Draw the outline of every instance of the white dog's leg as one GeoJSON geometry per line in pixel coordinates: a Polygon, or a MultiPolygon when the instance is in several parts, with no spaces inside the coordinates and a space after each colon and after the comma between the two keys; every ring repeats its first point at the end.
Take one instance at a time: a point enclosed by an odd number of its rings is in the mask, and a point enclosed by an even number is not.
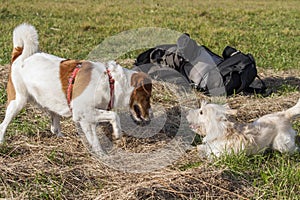
{"type": "Polygon", "coordinates": [[[112,125],[113,129],[113,133],[116,139],[120,139],[122,137],[122,133],[121,128],[119,116],[114,112],[113,111],[97,110],[96,109],[95,121],[98,122],[110,122],[112,125]]]}
{"type": "Polygon", "coordinates": [[[80,137],[80,135],[84,134],[81,127],[79,122],[75,122],[75,124],[77,131],[77,133],[80,137]]]}
{"type": "Polygon", "coordinates": [[[95,109],[91,111],[92,110],[85,110],[83,113],[82,110],[78,110],[74,109],[73,112],[73,121],[77,124],[79,124],[80,129],[85,135],[88,142],[91,146],[93,151],[99,154],[103,154],[104,153],[103,149],[102,149],[97,135],[96,126],[99,122],[110,122],[112,125],[113,129],[113,133],[116,138],[120,138],[122,136],[121,134],[120,121],[118,116],[115,112],[95,109]]]}
{"type": "Polygon", "coordinates": [[[98,137],[96,133],[96,124],[94,123],[84,122],[80,122],[80,125],[82,130],[85,134],[86,138],[88,142],[91,146],[93,151],[94,152],[99,155],[99,154],[103,154],[104,151],[103,150],[100,144],[98,137]]]}
{"type": "Polygon", "coordinates": [[[219,157],[223,154],[222,153],[221,149],[218,149],[215,147],[216,148],[212,148],[213,144],[200,144],[202,145],[197,145],[197,149],[200,157],[203,158],[208,158],[206,159],[212,160],[214,158],[219,157]]]}
{"type": "Polygon", "coordinates": [[[208,148],[206,144],[200,144],[202,145],[197,145],[197,147],[198,153],[200,158],[206,158],[210,159],[212,152],[211,153],[210,148],[208,148]]]}
{"type": "Polygon", "coordinates": [[[205,158],[206,157],[205,146],[206,145],[197,145],[197,150],[200,157],[201,158],[205,158]]]}
{"type": "Polygon", "coordinates": [[[61,133],[61,131],[60,121],[61,117],[59,115],[53,112],[50,112],[51,120],[51,131],[52,133],[57,135],[59,137],[65,136],[61,133]]]}
{"type": "Polygon", "coordinates": [[[27,101],[27,98],[22,96],[17,96],[17,98],[16,99],[11,101],[8,106],[6,110],[5,118],[4,119],[0,126],[0,142],[1,144],[4,140],[4,137],[7,127],[12,120],[21,110],[25,105],[27,101]]]}
{"type": "Polygon", "coordinates": [[[278,135],[274,138],[273,143],[273,149],[277,150],[283,153],[293,153],[297,151],[296,145],[295,142],[296,132],[292,129],[291,129],[287,131],[286,130],[278,133],[278,135]]]}

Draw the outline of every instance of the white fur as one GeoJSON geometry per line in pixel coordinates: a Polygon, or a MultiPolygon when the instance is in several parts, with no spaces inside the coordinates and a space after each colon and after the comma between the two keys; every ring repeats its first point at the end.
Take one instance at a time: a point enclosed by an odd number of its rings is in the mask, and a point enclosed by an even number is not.
{"type": "Polygon", "coordinates": [[[292,153],[298,150],[295,143],[296,132],[293,130],[291,122],[294,118],[300,115],[300,98],[297,104],[293,107],[284,111],[266,115],[261,117],[252,123],[250,124],[246,124],[234,123],[229,120],[228,115],[234,115],[237,111],[230,109],[228,105],[209,104],[203,101],[200,109],[193,110],[189,111],[187,118],[193,129],[201,135],[204,135],[203,144],[197,146],[200,156],[211,158],[215,156],[218,157],[225,154],[237,153],[244,151],[248,154],[255,154],[267,148],[271,148],[278,151],[292,153]]]}
{"type": "Polygon", "coordinates": [[[109,68],[112,76],[115,80],[115,86],[114,95],[115,99],[113,108],[119,108],[128,107],[130,95],[134,89],[130,84],[131,76],[136,72],[123,68],[111,60],[107,65],[102,63],[90,62],[92,65],[92,76],[88,86],[84,90],[81,95],[71,101],[72,112],[70,111],[65,94],[62,90],[60,78],[60,62],[66,59],[52,55],[38,52],[38,37],[37,32],[33,26],[26,24],[22,24],[15,29],[13,39],[14,43],[14,47],[23,47],[23,52],[14,62],[12,66],[12,81],[14,85],[16,93],[16,99],[11,101],[8,106],[6,111],[5,118],[0,126],[0,142],[4,141],[4,135],[8,125],[11,121],[19,112],[24,107],[28,100],[32,100],[39,105],[50,112],[52,121],[51,126],[51,131],[61,136],[60,119],[61,116],[66,117],[72,116],[75,123],[85,134],[88,141],[94,151],[103,152],[96,134],[96,125],[100,122],[109,122],[112,124],[115,137],[120,139],[121,135],[121,130],[119,118],[115,112],[106,110],[109,101],[111,97],[110,92],[109,79],[105,69],[109,68]]]}
{"type": "Polygon", "coordinates": [[[14,48],[17,47],[26,47],[23,51],[21,57],[20,55],[20,59],[23,61],[26,58],[30,56],[38,51],[38,43],[39,45],[38,38],[38,34],[35,28],[35,27],[32,26],[28,24],[24,23],[15,28],[13,32],[13,42],[14,48]]]}

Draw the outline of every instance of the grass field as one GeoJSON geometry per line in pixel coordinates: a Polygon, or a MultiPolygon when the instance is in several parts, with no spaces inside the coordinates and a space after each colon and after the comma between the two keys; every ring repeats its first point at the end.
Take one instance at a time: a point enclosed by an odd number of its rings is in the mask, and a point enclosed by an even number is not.
{"type": "MultiPolygon", "coordinates": [[[[12,45],[12,32],[14,27],[24,22],[34,25],[39,31],[40,50],[66,58],[85,59],[92,50],[105,39],[124,31],[145,27],[159,27],[190,34],[193,39],[220,54],[226,45],[231,45],[244,52],[251,52],[256,59],[260,75],[274,92],[270,97],[255,96],[247,97],[238,95],[225,100],[233,107],[240,110],[237,119],[244,122],[249,122],[262,115],[287,108],[293,105],[300,96],[300,8],[299,1],[279,1],[275,0],[263,1],[242,1],[224,0],[198,1],[194,0],[178,1],[167,0],[163,1],[108,0],[98,1],[94,0],[42,1],[12,1],[0,1],[0,42],[1,46],[0,51],[0,120],[4,118],[6,96],[5,88],[12,45]]],[[[244,155],[230,156],[211,162],[199,158],[195,149],[190,149],[171,166],[152,172],[136,174],[115,170],[105,165],[90,153],[80,138],[76,136],[73,124],[66,118],[63,123],[64,138],[58,138],[50,134],[47,116],[37,108],[27,106],[8,128],[6,142],[0,146],[0,198],[15,199],[300,199],[300,154],[288,155],[272,152],[248,157],[244,155]]],[[[156,137],[143,139],[125,136],[119,147],[132,152],[152,151],[159,146],[168,143],[169,139],[167,128],[156,137]]],[[[169,108],[176,114],[172,94],[166,90],[154,89],[153,102],[169,108]]],[[[126,54],[117,59],[129,67],[141,49],[126,54]]],[[[300,133],[300,123],[299,119],[294,122],[294,128],[300,133]]],[[[207,97],[197,93],[199,99],[207,97]]]]}

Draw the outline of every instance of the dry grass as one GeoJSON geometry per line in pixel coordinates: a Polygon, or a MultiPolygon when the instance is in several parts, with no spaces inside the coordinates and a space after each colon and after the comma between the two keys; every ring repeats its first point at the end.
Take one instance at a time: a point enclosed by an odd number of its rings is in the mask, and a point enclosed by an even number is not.
{"type": "MultiPolygon", "coordinates": [[[[75,133],[75,129],[71,121],[66,119],[63,123],[63,131],[66,137],[60,138],[53,136],[47,128],[36,127],[35,134],[29,134],[25,132],[10,129],[6,139],[6,143],[0,147],[0,197],[15,199],[245,199],[256,198],[252,195],[257,193],[258,188],[254,187],[248,180],[235,176],[226,168],[220,168],[199,158],[195,149],[180,144],[168,152],[167,156],[180,152],[177,160],[171,165],[154,171],[142,173],[132,173],[126,172],[127,168],[122,168],[124,171],[116,170],[107,165],[90,153],[84,141],[75,133]]],[[[300,71],[273,72],[265,70],[261,75],[275,91],[283,84],[298,86],[298,90],[284,95],[278,95],[278,91],[271,97],[267,98],[238,96],[226,99],[232,107],[239,109],[238,120],[249,122],[261,115],[284,109],[293,105],[299,97],[300,71]]],[[[154,90],[154,101],[159,105],[163,105],[168,112],[166,122],[160,132],[152,137],[138,138],[131,136],[126,136],[114,146],[127,152],[155,154],[155,149],[160,149],[174,141],[180,143],[182,138],[174,136],[179,129],[180,115],[179,102],[172,101],[172,91],[166,89],[167,85],[156,83],[154,90]]],[[[48,117],[38,109],[29,106],[26,111],[18,120],[25,124],[29,123],[34,117],[46,122],[48,117]]],[[[153,164],[157,166],[156,162],[163,158],[151,157],[153,159],[145,159],[141,166],[137,165],[132,167],[142,167],[153,164]]],[[[5,85],[7,73],[7,65],[0,68],[1,85],[5,85]]],[[[102,131],[107,133],[108,138],[110,138],[110,127],[102,127],[102,131]]],[[[198,102],[188,102],[188,107],[195,107],[198,102]]],[[[125,161],[122,157],[114,157],[116,162],[125,161]]],[[[209,98],[197,93],[197,99],[209,98]]],[[[4,105],[1,105],[1,118],[3,118],[4,105]]],[[[112,146],[107,145],[106,149],[111,150],[112,146]]]]}

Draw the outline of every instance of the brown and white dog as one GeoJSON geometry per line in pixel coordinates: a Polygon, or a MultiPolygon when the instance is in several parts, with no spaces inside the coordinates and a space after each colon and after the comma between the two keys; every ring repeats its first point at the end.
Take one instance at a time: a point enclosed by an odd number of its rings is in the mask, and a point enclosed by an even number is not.
{"type": "Polygon", "coordinates": [[[8,125],[11,121],[20,111],[30,99],[42,107],[49,111],[52,119],[51,126],[51,131],[61,136],[60,120],[61,116],[66,117],[72,116],[73,120],[85,135],[89,143],[94,151],[102,151],[99,141],[96,134],[96,125],[100,122],[111,122],[113,129],[113,133],[116,138],[122,137],[119,116],[109,109],[114,108],[124,108],[128,107],[134,120],[139,122],[150,121],[150,112],[151,114],[150,100],[152,89],[151,81],[147,75],[141,72],[137,72],[124,68],[112,61],[105,64],[97,62],[85,61],[69,60],[38,51],[38,35],[36,29],[32,26],[28,24],[21,24],[13,31],[13,43],[14,47],[11,60],[11,66],[7,88],[7,92],[8,98],[5,118],[0,126],[0,142],[3,142],[5,133],[8,125]]]}

